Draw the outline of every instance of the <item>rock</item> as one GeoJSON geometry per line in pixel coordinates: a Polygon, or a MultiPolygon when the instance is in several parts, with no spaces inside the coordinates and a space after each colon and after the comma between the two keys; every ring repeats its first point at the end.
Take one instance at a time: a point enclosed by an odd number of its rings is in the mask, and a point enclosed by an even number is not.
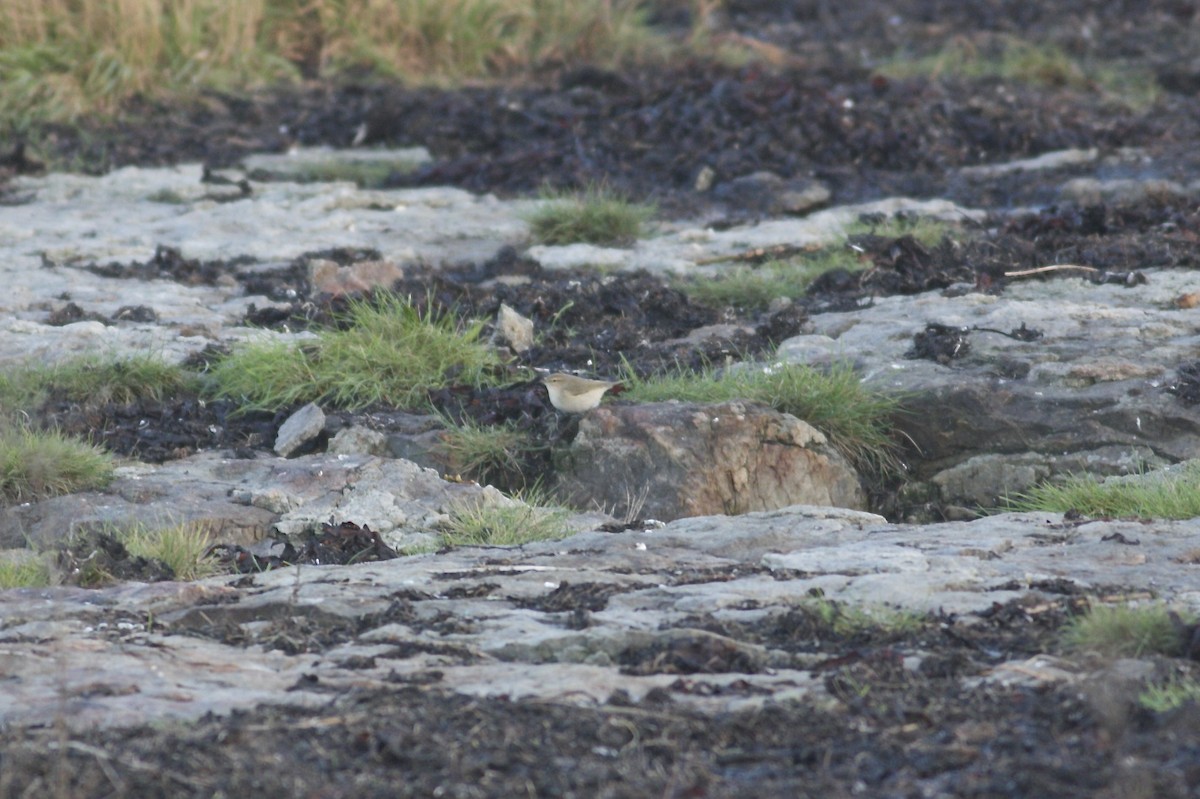
{"type": "Polygon", "coordinates": [[[533,345],[534,337],[534,324],[532,320],[523,316],[505,303],[501,303],[499,311],[497,315],[493,337],[493,342],[501,346],[506,346],[517,353],[525,352],[533,345]]]}
{"type": "Polygon", "coordinates": [[[907,213],[959,222],[966,220],[982,222],[986,215],[945,200],[915,200],[907,198],[891,198],[883,200],[822,210],[801,218],[767,219],[754,224],[734,225],[720,230],[681,226],[655,237],[638,241],[631,248],[619,249],[583,244],[529,247],[527,255],[546,269],[564,269],[599,266],[616,271],[645,270],[653,274],[685,274],[695,271],[697,263],[761,248],[826,244],[845,234],[846,227],[855,223],[864,215],[907,213]]]}
{"type": "MultiPolygon", "coordinates": [[[[1064,594],[1110,586],[1187,606],[1200,601],[1194,576],[1195,522],[1095,521],[1085,526],[1066,526],[1058,514],[1003,514],[963,524],[895,525],[871,514],[836,508],[791,507],[769,512],[681,519],[658,529],[579,533],[565,540],[508,548],[478,547],[348,566],[308,566],[184,583],[127,583],[96,590],[67,587],[0,591],[0,681],[0,724],[10,728],[52,724],[81,729],[203,717],[270,703],[328,707],[332,696],[407,683],[436,683],[440,690],[460,695],[592,704],[608,700],[619,687],[634,701],[685,680],[687,689],[670,693],[675,705],[690,712],[721,713],[793,700],[825,702],[828,673],[796,651],[793,638],[738,632],[778,628],[812,595],[861,606],[935,612],[942,627],[995,625],[994,614],[1008,602],[1050,606],[1064,594]],[[1118,541],[1139,539],[1136,549],[1118,541]]],[[[960,679],[963,686],[1040,677],[1065,685],[1103,679],[1063,660],[1033,660],[1023,651],[984,653],[987,669],[968,669],[960,679]]],[[[1154,671],[1143,660],[1109,667],[1131,690],[1154,671]]],[[[297,461],[272,461],[294,470],[297,461]]]]}
{"type": "Polygon", "coordinates": [[[391,261],[383,260],[367,260],[343,266],[326,259],[313,259],[308,262],[310,285],[315,296],[323,295],[334,296],[365,294],[376,288],[388,289],[397,281],[404,278],[404,269],[391,261]]]}
{"type": "Polygon", "coordinates": [[[831,195],[829,188],[817,181],[803,180],[785,180],[773,172],[762,171],[738,177],[718,185],[713,191],[714,197],[728,204],[732,213],[777,215],[781,213],[801,214],[828,201],[831,195]]]}
{"type": "Polygon", "coordinates": [[[1052,477],[1074,474],[1127,474],[1166,464],[1151,448],[1111,446],[1060,455],[1029,452],[1008,454],[992,453],[975,456],[933,475],[930,482],[938,487],[940,497],[953,497],[956,501],[983,508],[994,508],[1052,477]]]}
{"type": "MultiPolygon", "coordinates": [[[[1003,296],[985,295],[962,283],[953,296],[937,292],[875,299],[870,307],[814,315],[804,321],[803,335],[783,342],[778,358],[820,366],[848,360],[873,388],[904,395],[899,440],[912,443],[910,481],[897,505],[884,508],[899,518],[939,518],[946,512],[968,517],[1004,493],[1080,470],[1107,476],[1192,457],[1200,450],[1200,408],[1168,390],[1186,381],[1200,341],[1190,309],[1178,299],[1197,293],[1193,272],[1146,268],[1147,285],[1100,284],[1069,277],[1037,282],[1007,279],[1003,296]],[[968,328],[969,353],[943,364],[907,358],[913,339],[927,321],[968,328]],[[1024,325],[1042,332],[1041,339],[1020,341],[972,328],[1012,331],[1024,325]]],[[[122,169],[101,177],[62,174],[15,178],[13,189],[32,199],[0,213],[0,260],[8,288],[0,300],[0,363],[31,359],[50,362],[78,353],[155,351],[174,363],[220,340],[300,340],[300,336],[240,327],[250,306],[270,305],[265,297],[244,295],[241,284],[185,285],[173,281],[108,277],[78,265],[152,259],[170,241],[183,258],[250,257],[228,266],[239,274],[261,276],[287,271],[294,257],[330,246],[380,250],[382,258],[361,263],[363,285],[388,278],[395,264],[417,259],[434,264],[494,255],[502,245],[520,245],[529,227],[520,217],[534,202],[504,202],[454,189],[364,191],[341,184],[256,184],[252,197],[235,203],[214,202],[198,165],[160,169],[122,169]],[[128,305],[150,310],[116,325],[82,321],[56,328],[47,323],[48,310],[64,303],[68,296],[83,318],[117,319],[128,305]],[[114,207],[133,209],[116,226],[93,223],[112,217],[114,207]],[[170,194],[180,203],[149,199],[170,194]]],[[[666,222],[661,234],[623,250],[580,245],[530,249],[536,259],[559,266],[607,264],[611,269],[695,273],[698,263],[768,247],[827,243],[863,214],[906,212],[943,218],[982,220],[982,215],[945,200],[892,199],[819,211],[803,219],[772,219],[720,229],[666,222]]],[[[80,520],[161,519],[115,493],[3,510],[3,536],[68,530],[80,520]]],[[[238,518],[235,512],[295,510],[304,504],[285,490],[261,488],[234,510],[228,498],[195,492],[179,515],[204,521],[228,513],[232,530],[261,530],[262,517],[238,518]]],[[[371,425],[387,436],[386,453],[437,466],[435,429],[399,431],[371,425]]],[[[381,452],[378,437],[346,435],[336,446],[339,453],[381,452]]],[[[1026,170],[1089,160],[1087,151],[1009,165],[1026,170]]],[[[1107,203],[1122,183],[1077,184],[1107,203]]],[[[746,185],[787,186],[778,176],[756,175],[746,185]]],[[[1141,183],[1139,188],[1176,194],[1176,186],[1141,183]]]]}
{"type": "Polygon", "coordinates": [[[325,413],[314,403],[309,403],[296,411],[280,426],[274,446],[275,453],[283,457],[287,457],[321,433],[325,424],[325,413]]]}
{"type": "Polygon", "coordinates": [[[1166,201],[1178,200],[1186,197],[1190,194],[1185,187],[1177,182],[1163,179],[1124,179],[1102,180],[1091,178],[1076,178],[1064,184],[1060,190],[1061,201],[1087,205],[1096,205],[1102,203],[1119,206],[1142,203],[1147,200],[1166,201]]]}
{"type": "Polygon", "coordinates": [[[797,215],[803,214],[827,203],[832,196],[832,192],[825,184],[815,181],[789,181],[779,193],[778,199],[780,212],[797,215]]]}
{"type": "MultiPolygon", "coordinates": [[[[379,533],[387,544],[400,551],[427,542],[429,534],[446,521],[449,510],[458,503],[469,502],[494,492],[470,483],[447,482],[435,471],[405,460],[364,456],[331,458],[314,457],[292,473],[297,481],[283,487],[296,498],[291,509],[279,515],[273,526],[278,532],[291,536],[320,529],[321,523],[350,521],[379,533]]],[[[260,485],[268,478],[273,485],[281,482],[277,465],[272,473],[259,478],[260,485]]],[[[300,458],[284,462],[290,465],[306,459],[300,458]]]]}
{"type": "Polygon", "coordinates": [[[406,173],[432,161],[430,153],[423,147],[391,149],[335,149],[327,147],[295,148],[283,154],[257,154],[243,158],[243,165],[252,178],[289,179],[300,181],[322,181],[349,180],[376,186],[391,173],[406,173]]]}
{"type": "Polygon", "coordinates": [[[440,427],[416,433],[392,432],[387,436],[387,456],[408,460],[423,467],[437,470],[447,468],[442,428],[440,427]]]}
{"type": "Polygon", "coordinates": [[[83,492],[5,508],[0,513],[0,547],[48,547],[80,530],[92,527],[126,529],[140,526],[152,530],[185,523],[201,526],[223,541],[242,543],[257,540],[266,534],[276,514],[253,504],[244,477],[251,471],[270,472],[260,461],[227,460],[214,453],[204,453],[153,467],[142,464],[118,467],[114,479],[104,492],[83,492]]]}
{"type": "Polygon", "coordinates": [[[115,478],[105,491],[73,494],[0,510],[0,547],[48,547],[81,529],[146,527],[152,529],[186,523],[203,526],[216,541],[246,545],[274,531],[295,535],[319,530],[321,522],[353,522],[383,534],[388,544],[401,549],[424,541],[446,518],[447,511],[454,503],[472,500],[486,491],[475,484],[444,482],[436,472],[408,461],[360,454],[318,454],[289,458],[228,459],[214,453],[202,453],[164,464],[118,467],[115,478]]]}
{"type": "Polygon", "coordinates": [[[802,504],[864,508],[865,498],[855,472],[817,430],[801,420],[760,405],[735,401],[712,405],[685,403],[658,403],[603,406],[582,417],[578,435],[559,465],[558,486],[579,507],[613,508],[639,515],[631,506],[644,497],[640,515],[664,520],[713,514],[736,514],[802,504]]]}
{"type": "Polygon", "coordinates": [[[327,453],[349,455],[368,454],[408,460],[427,468],[443,469],[447,467],[442,442],[444,423],[438,416],[393,410],[387,411],[382,410],[367,413],[360,423],[356,414],[333,414],[325,428],[331,432],[336,431],[327,448],[327,453]]]}
{"type": "Polygon", "coordinates": [[[596,267],[606,267],[619,268],[629,260],[629,254],[627,250],[584,243],[573,243],[566,245],[540,245],[532,247],[528,250],[528,255],[544,269],[573,269],[585,265],[596,267]]]}
{"type": "MultiPolygon", "coordinates": [[[[383,260],[398,263],[485,260],[506,244],[520,244],[529,229],[521,215],[534,201],[502,202],[453,188],[361,190],[344,183],[255,183],[251,200],[221,204],[204,198],[211,188],[201,182],[203,169],[199,164],[153,169],[126,167],[98,177],[60,173],[14,181],[36,196],[36,202],[7,207],[0,219],[0,258],[6,277],[20,278],[0,301],[0,311],[7,313],[45,292],[51,297],[67,290],[84,309],[108,315],[129,302],[127,280],[96,277],[94,281],[70,267],[43,268],[47,265],[143,261],[153,257],[157,243],[170,242],[186,257],[206,260],[248,258],[275,263],[335,246],[379,251],[383,260]],[[93,283],[112,297],[112,309],[91,307],[72,288],[55,288],[58,281],[93,283]],[[147,199],[168,192],[182,201],[168,204],[147,199]],[[121,224],[96,225],[94,221],[120,218],[121,224]],[[22,276],[24,269],[34,273],[39,281],[22,276]]],[[[244,295],[240,287],[224,288],[221,301],[210,301],[213,289],[153,281],[139,287],[138,303],[150,306],[165,320],[211,315],[215,309],[229,324],[241,319],[248,303],[263,304],[263,298],[244,295]],[[151,291],[161,294],[162,302],[148,300],[151,291]]]]}
{"type": "Polygon", "coordinates": [[[359,426],[345,427],[336,433],[330,441],[326,451],[330,454],[356,454],[387,455],[388,436],[381,432],[372,430],[359,426]]]}
{"type": "Polygon", "coordinates": [[[974,292],[954,297],[931,291],[911,298],[879,298],[870,308],[810,316],[811,333],[783,342],[778,353],[783,361],[809,363],[849,360],[872,388],[900,394],[904,411],[895,421],[916,454],[909,477],[908,496],[919,505],[991,505],[998,494],[1025,490],[1034,481],[1075,473],[1118,474],[1138,471],[1140,463],[1157,464],[1188,459],[1200,451],[1200,406],[1190,405],[1169,392],[1176,367],[1193,362],[1200,338],[1187,311],[1176,308],[1171,301],[1192,286],[1192,276],[1185,270],[1147,270],[1148,283],[1134,287],[1069,278],[1034,283],[1012,280],[1001,297],[974,292]],[[908,357],[914,336],[930,321],[968,330],[969,354],[944,364],[908,357]],[[973,328],[1009,332],[1024,325],[1043,333],[1037,340],[1019,340],[973,328]]]}
{"type": "Polygon", "coordinates": [[[761,171],[732,178],[717,185],[713,190],[714,197],[728,204],[734,212],[761,213],[770,213],[777,203],[777,194],[781,189],[784,181],[779,175],[768,171],[761,171]]]}
{"type": "Polygon", "coordinates": [[[994,164],[965,167],[959,170],[960,175],[973,178],[994,178],[1017,172],[1051,170],[1093,162],[1099,157],[1099,151],[1096,147],[1086,149],[1069,149],[1044,153],[1035,157],[994,164]]]}

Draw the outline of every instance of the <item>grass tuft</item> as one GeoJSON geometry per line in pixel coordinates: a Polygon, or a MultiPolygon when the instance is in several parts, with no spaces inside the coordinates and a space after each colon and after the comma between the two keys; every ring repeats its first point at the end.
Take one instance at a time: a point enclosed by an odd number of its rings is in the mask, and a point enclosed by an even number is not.
{"type": "Polygon", "coordinates": [[[480,340],[484,325],[480,320],[461,325],[449,313],[421,312],[410,300],[383,293],[366,300],[353,301],[340,326],[320,331],[317,340],[300,346],[272,342],[246,345],[221,361],[211,371],[215,393],[245,402],[248,408],[274,410],[309,401],[355,410],[377,403],[409,408],[425,406],[428,391],[456,383],[480,386],[490,382],[489,371],[500,364],[495,352],[480,340]]]}
{"type": "Polygon", "coordinates": [[[95,407],[110,403],[126,404],[139,399],[158,400],[194,385],[195,378],[176,365],[169,364],[158,358],[145,355],[108,359],[90,354],[48,366],[22,366],[0,376],[0,412],[8,413],[36,409],[50,396],[60,399],[95,407]]]}
{"type": "Polygon", "coordinates": [[[129,403],[139,399],[160,400],[187,387],[191,378],[180,367],[149,356],[138,356],[109,360],[93,356],[86,356],[61,363],[46,370],[42,378],[47,387],[64,398],[73,401],[99,405],[111,402],[121,404],[129,403]]]}
{"type": "Polygon", "coordinates": [[[1139,607],[1096,605],[1085,615],[1074,618],[1066,627],[1063,635],[1065,645],[1071,649],[1097,651],[1108,657],[1140,657],[1147,654],[1178,655],[1183,643],[1178,624],[1166,607],[1160,604],[1139,607]]]}
{"type": "Polygon", "coordinates": [[[590,186],[580,192],[571,193],[546,194],[544,204],[526,218],[536,241],[550,245],[562,245],[581,242],[605,246],[626,246],[633,243],[643,234],[646,224],[655,212],[654,206],[631,203],[600,186],[590,186]]]}
{"type": "Polygon", "coordinates": [[[331,38],[324,51],[333,70],[366,69],[408,79],[454,81],[472,77],[510,74],[549,62],[564,63],[589,62],[614,65],[652,46],[654,39],[645,24],[644,4],[638,0],[349,0],[345,10],[330,2],[322,3],[322,26],[331,38]]]}
{"type": "Polygon", "coordinates": [[[1076,511],[1084,516],[1097,517],[1176,519],[1188,519],[1200,516],[1200,465],[1193,464],[1177,472],[1152,473],[1102,481],[1090,476],[1074,476],[1061,483],[1046,483],[1009,499],[1004,507],[1008,510],[1054,512],[1076,511]]]}
{"type": "Polygon", "coordinates": [[[868,215],[847,226],[846,241],[780,260],[771,260],[756,266],[736,265],[715,274],[680,278],[673,284],[695,302],[718,307],[728,306],[761,312],[776,298],[793,298],[803,295],[815,279],[828,272],[839,269],[849,272],[862,272],[870,265],[855,247],[856,241],[865,236],[892,238],[910,236],[929,248],[962,229],[952,223],[930,217],[912,214],[868,215]]]}
{"type": "Polygon", "coordinates": [[[813,254],[782,260],[770,261],[758,266],[737,266],[711,276],[692,277],[675,281],[674,286],[685,293],[691,300],[710,306],[719,307],[729,306],[749,310],[763,310],[776,298],[795,298],[804,294],[813,280],[828,271],[840,268],[849,271],[861,271],[865,266],[852,251],[842,248],[828,248],[813,254]]]}
{"type": "Polygon", "coordinates": [[[1161,685],[1153,685],[1146,688],[1138,697],[1138,701],[1141,706],[1156,713],[1164,713],[1172,711],[1189,703],[1195,703],[1200,704],[1200,681],[1190,677],[1173,679],[1161,685]]]}
{"type": "Polygon", "coordinates": [[[870,235],[887,238],[911,237],[927,247],[936,245],[944,239],[962,233],[961,226],[938,218],[916,214],[899,212],[891,215],[865,215],[846,227],[847,241],[853,241],[856,236],[870,235]]]}
{"type": "Polygon", "coordinates": [[[66,2],[62,0],[5,0],[0,10],[0,114],[15,120],[47,119],[64,122],[86,113],[111,113],[125,100],[139,94],[187,91],[199,86],[218,88],[295,75],[297,70],[270,48],[269,29],[264,28],[264,1],[228,4],[217,0],[170,2],[163,0],[116,0],[112,2],[66,2]]]}
{"type": "Polygon", "coordinates": [[[51,569],[44,556],[37,555],[31,556],[24,552],[0,554],[0,589],[25,588],[37,588],[49,586],[52,582],[51,569]]]}
{"type": "Polygon", "coordinates": [[[523,495],[527,501],[518,501],[512,504],[484,501],[483,500],[461,504],[451,510],[449,523],[441,535],[446,546],[470,546],[475,545],[512,546],[538,541],[564,538],[572,532],[567,523],[570,512],[564,508],[547,505],[540,493],[531,491],[523,495]]]}
{"type": "Polygon", "coordinates": [[[643,0],[305,0],[254,0],[232,3],[221,0],[6,0],[0,4],[0,116],[21,125],[41,120],[67,121],[87,113],[110,113],[135,95],[185,94],[200,89],[226,89],[300,78],[370,73],[417,82],[441,82],[508,75],[550,63],[614,65],[657,47],[660,39],[649,31],[643,0]]]}
{"type": "Polygon", "coordinates": [[[217,573],[221,570],[215,561],[204,557],[210,543],[209,531],[203,526],[189,523],[182,523],[163,528],[152,529],[139,525],[115,534],[133,556],[159,560],[165,563],[172,569],[176,580],[187,581],[200,579],[217,573]]]}
{"type": "Polygon", "coordinates": [[[857,466],[885,473],[895,467],[894,443],[890,437],[890,418],[898,409],[899,399],[865,389],[851,366],[839,365],[828,371],[820,371],[804,365],[774,364],[734,370],[681,371],[648,380],[630,377],[623,381],[627,387],[624,398],[640,402],[659,402],[675,399],[686,402],[714,403],[740,399],[760,402],[808,422],[826,435],[832,445],[857,466]]]}
{"type": "Polygon", "coordinates": [[[0,499],[6,503],[20,503],[68,493],[102,487],[111,479],[113,466],[109,456],[94,446],[65,436],[55,431],[40,432],[32,430],[22,425],[6,426],[0,421],[0,499]]]}
{"type": "Polygon", "coordinates": [[[445,425],[438,450],[445,460],[448,471],[464,475],[481,483],[494,483],[503,489],[524,484],[523,468],[525,455],[536,448],[531,436],[511,423],[496,425],[483,425],[470,420],[458,425],[448,418],[443,420],[445,425]]]}

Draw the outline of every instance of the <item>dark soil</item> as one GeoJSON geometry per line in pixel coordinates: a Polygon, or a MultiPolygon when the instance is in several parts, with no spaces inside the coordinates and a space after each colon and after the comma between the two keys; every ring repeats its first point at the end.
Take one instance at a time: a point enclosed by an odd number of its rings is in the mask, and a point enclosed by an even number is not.
{"type": "MultiPolygon", "coordinates": [[[[507,195],[597,182],[659,205],[662,215],[699,216],[717,227],[775,213],[772,197],[747,197],[737,179],[768,170],[787,182],[820,179],[836,204],[898,194],[951,199],[998,213],[970,243],[923,246],[908,236],[867,236],[855,242],[873,267],[860,275],[831,274],[785,310],[706,309],[652,276],[548,275],[510,251],[484,263],[443,265],[396,288],[465,314],[490,317],[503,301],[550,331],[519,363],[613,375],[624,361],[642,373],[755,356],[802,329],[807,316],[891,293],[912,293],[967,282],[1003,292],[1006,272],[1080,262],[1103,270],[1094,279],[1132,283],[1145,266],[1195,268],[1200,262],[1200,211],[1193,202],[1159,196],[1121,207],[1055,205],[1064,171],[978,180],[956,170],[1070,147],[1139,148],[1150,158],[1112,161],[1105,177],[1200,178],[1200,76],[1196,9],[1182,0],[1050,2],[914,0],[850,3],[728,1],[714,35],[751,37],[791,53],[773,66],[723,67],[701,62],[613,71],[547,71],[526,82],[450,91],[370,83],[304,86],[245,96],[209,94],[196,103],[136,102],[121,120],[35,130],[0,144],[0,203],[21,201],[3,190],[4,175],[37,170],[41,160],[91,169],[197,161],[221,168],[252,152],[279,151],[294,142],[346,146],[362,127],[368,145],[426,145],[434,163],[389,185],[450,185],[507,195]],[[894,54],[929,54],[949,41],[986,50],[1003,34],[1052,43],[1079,59],[1103,56],[1146,71],[1163,96],[1144,110],[1123,105],[1095,85],[1031,85],[995,80],[886,79],[864,65],[894,54]],[[733,323],[701,342],[683,340],[695,328],[733,323]],[[706,166],[717,175],[711,192],[695,192],[695,179],[706,166]],[[523,287],[489,282],[510,273],[530,278],[523,287]]],[[[184,725],[82,733],[10,730],[0,733],[0,796],[590,796],[635,797],[1200,796],[1200,729],[1193,706],[1161,717],[1136,709],[1131,699],[1050,687],[963,687],[1003,655],[1047,652],[1070,597],[1049,618],[1020,608],[1002,607],[979,628],[945,621],[942,634],[913,640],[874,630],[853,639],[830,638],[801,613],[755,628],[732,628],[702,617],[687,622],[735,640],[827,656],[820,669],[839,704],[834,708],[785,703],[713,718],[680,707],[674,697],[694,690],[687,673],[762,669],[742,651],[684,637],[668,648],[624,654],[628,673],[679,673],[678,682],[636,704],[619,694],[595,709],[525,701],[467,699],[429,686],[398,685],[393,692],[334,692],[323,710],[263,708],[184,725]],[[902,667],[899,653],[915,647],[929,653],[916,671],[902,667]]],[[[62,429],[86,432],[115,451],[155,462],[214,447],[249,456],[270,446],[284,415],[233,415],[231,404],[181,397],[93,408],[51,401],[47,417],[62,429]]],[[[513,419],[551,444],[569,434],[534,383],[516,379],[506,388],[483,393],[451,388],[431,398],[444,412],[489,423],[513,419]]],[[[253,324],[294,327],[333,321],[338,306],[312,294],[299,261],[293,267],[243,281],[247,292],[294,300],[291,311],[251,313],[253,324]]],[[[312,653],[358,632],[340,620],[280,619],[258,643],[312,653]]],[[[148,264],[95,266],[114,276],[208,282],[238,266],[190,261],[165,247],[148,264]]],[[[368,531],[331,529],[323,539],[298,543],[291,558],[386,558],[368,531]]],[[[568,611],[579,626],[611,596],[607,586],[565,586],[529,607],[541,612],[568,611]]],[[[971,331],[935,329],[914,342],[914,356],[951,359],[969,346],[971,331]]],[[[662,25],[687,27],[687,3],[670,2],[658,13],[662,25]]],[[[238,631],[200,627],[175,631],[245,645],[238,631]]],[[[325,255],[346,264],[378,255],[340,250],[325,255]]],[[[1194,366],[1178,389],[1191,402],[1198,396],[1194,366]]],[[[392,616],[406,620],[416,596],[397,597],[392,616]]],[[[62,324],[82,317],[66,303],[54,312],[62,324]]],[[[143,319],[146,309],[127,308],[118,317],[143,319]]]]}

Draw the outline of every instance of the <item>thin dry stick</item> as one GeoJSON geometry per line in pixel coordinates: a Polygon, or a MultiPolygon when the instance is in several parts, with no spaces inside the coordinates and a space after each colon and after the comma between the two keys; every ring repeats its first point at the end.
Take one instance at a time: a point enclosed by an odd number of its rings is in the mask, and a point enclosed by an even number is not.
{"type": "Polygon", "coordinates": [[[1003,273],[1005,277],[1019,277],[1054,271],[1058,271],[1072,269],[1090,272],[1099,272],[1103,270],[1092,267],[1080,265],[1060,264],[1031,269],[1003,273]]]}

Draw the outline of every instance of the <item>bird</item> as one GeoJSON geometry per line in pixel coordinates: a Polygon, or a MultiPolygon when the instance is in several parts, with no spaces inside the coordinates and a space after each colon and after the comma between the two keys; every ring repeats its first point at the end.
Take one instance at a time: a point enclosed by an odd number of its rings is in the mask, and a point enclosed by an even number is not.
{"type": "Polygon", "coordinates": [[[618,385],[619,383],[585,378],[565,373],[556,373],[544,377],[542,381],[546,386],[551,404],[558,410],[569,413],[583,413],[598,406],[604,393],[618,385]]]}

